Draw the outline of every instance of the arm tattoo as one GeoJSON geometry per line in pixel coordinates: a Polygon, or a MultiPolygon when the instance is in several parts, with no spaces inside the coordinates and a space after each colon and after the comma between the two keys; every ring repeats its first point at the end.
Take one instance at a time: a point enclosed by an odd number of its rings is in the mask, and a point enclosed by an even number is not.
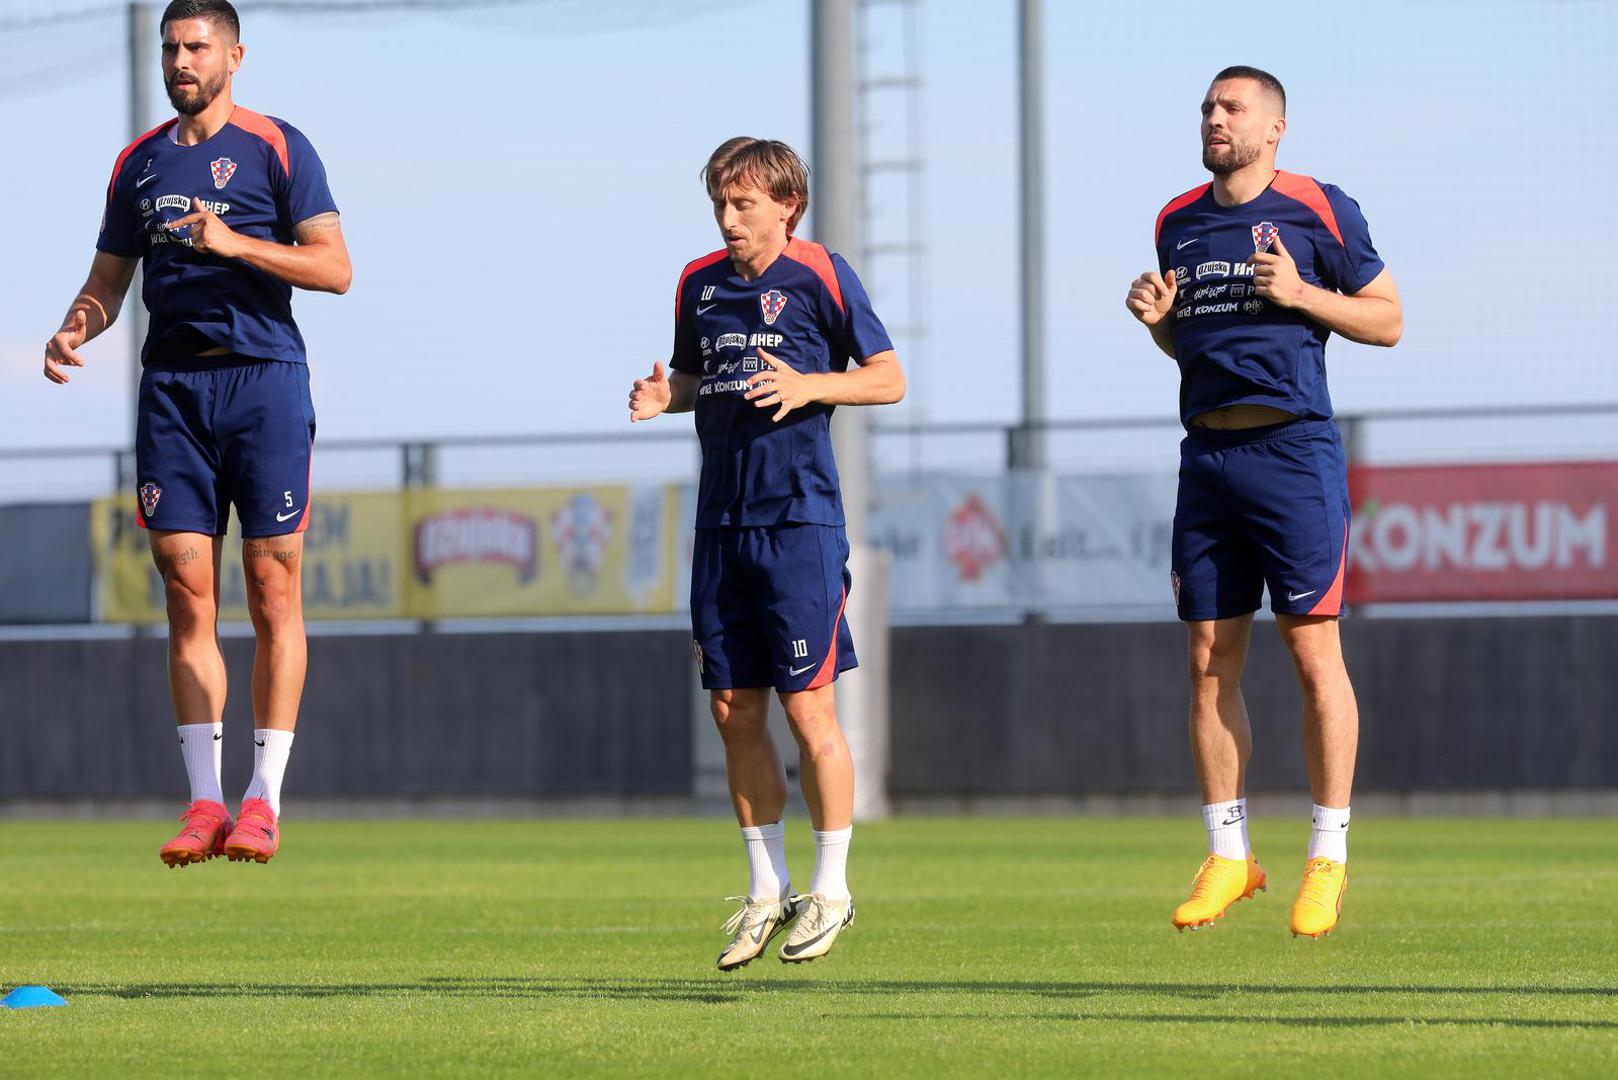
{"type": "Polygon", "coordinates": [[[319,235],[340,228],[340,217],[335,211],[316,215],[296,224],[293,231],[295,241],[300,244],[309,243],[319,235]]]}

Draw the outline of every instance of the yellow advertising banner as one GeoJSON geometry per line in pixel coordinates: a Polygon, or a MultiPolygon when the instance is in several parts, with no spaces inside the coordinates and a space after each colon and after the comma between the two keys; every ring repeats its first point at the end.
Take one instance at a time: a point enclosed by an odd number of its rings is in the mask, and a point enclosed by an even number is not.
{"type": "Polygon", "coordinates": [[[467,491],[409,490],[410,572],[407,605],[415,618],[599,614],[665,613],[674,610],[673,534],[678,489],[663,485],[467,491]]]}
{"type": "MultiPolygon", "coordinates": [[[[536,489],[319,493],[312,502],[303,569],[304,611],[310,619],[527,617],[548,615],[665,613],[675,610],[677,488],[665,485],[536,489]]],[[[165,619],[164,591],[129,498],[106,498],[93,504],[90,543],[95,557],[97,618],[110,622],[154,623],[165,619]]],[[[222,550],[221,617],[247,619],[239,527],[235,522],[222,550]]]]}

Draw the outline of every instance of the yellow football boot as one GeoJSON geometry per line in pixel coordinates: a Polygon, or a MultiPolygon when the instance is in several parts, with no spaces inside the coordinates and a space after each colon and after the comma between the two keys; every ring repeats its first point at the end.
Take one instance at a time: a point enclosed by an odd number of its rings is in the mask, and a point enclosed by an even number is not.
{"type": "Polygon", "coordinates": [[[1266,889],[1266,873],[1250,853],[1245,862],[1211,855],[1205,860],[1194,879],[1190,897],[1174,911],[1172,922],[1177,929],[1197,929],[1223,916],[1227,908],[1237,901],[1253,897],[1255,893],[1266,889]]]}
{"type": "Polygon", "coordinates": [[[1299,893],[1291,912],[1291,928],[1294,936],[1304,935],[1317,939],[1331,932],[1339,921],[1347,880],[1347,865],[1324,857],[1316,857],[1308,861],[1299,893]]]}

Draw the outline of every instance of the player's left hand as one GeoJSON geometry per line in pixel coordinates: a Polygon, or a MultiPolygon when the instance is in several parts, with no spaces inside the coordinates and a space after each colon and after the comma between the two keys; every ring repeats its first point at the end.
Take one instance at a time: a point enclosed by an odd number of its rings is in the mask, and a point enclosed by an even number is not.
{"type": "Polygon", "coordinates": [[[196,251],[224,258],[234,258],[240,253],[242,237],[227,225],[203,203],[201,196],[193,199],[194,212],[166,224],[171,233],[190,226],[190,245],[196,251]]]}
{"type": "Polygon", "coordinates": [[[814,402],[811,377],[791,367],[760,347],[756,353],[766,368],[748,378],[750,389],[744,395],[745,399],[752,400],[757,408],[779,407],[771,422],[778,422],[794,409],[814,402]]]}
{"type": "Polygon", "coordinates": [[[1298,274],[1296,263],[1287,251],[1278,230],[1270,252],[1256,252],[1248,261],[1255,266],[1254,289],[1256,294],[1283,308],[1299,307],[1304,302],[1306,286],[1298,274]]]}

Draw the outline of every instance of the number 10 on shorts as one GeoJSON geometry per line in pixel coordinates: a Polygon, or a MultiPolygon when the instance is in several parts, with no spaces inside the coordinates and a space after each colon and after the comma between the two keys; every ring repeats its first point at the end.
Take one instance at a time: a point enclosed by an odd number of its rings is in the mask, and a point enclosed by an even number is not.
{"type": "Polygon", "coordinates": [[[808,648],[806,639],[797,639],[791,642],[792,652],[793,659],[803,659],[808,657],[808,648]]]}

